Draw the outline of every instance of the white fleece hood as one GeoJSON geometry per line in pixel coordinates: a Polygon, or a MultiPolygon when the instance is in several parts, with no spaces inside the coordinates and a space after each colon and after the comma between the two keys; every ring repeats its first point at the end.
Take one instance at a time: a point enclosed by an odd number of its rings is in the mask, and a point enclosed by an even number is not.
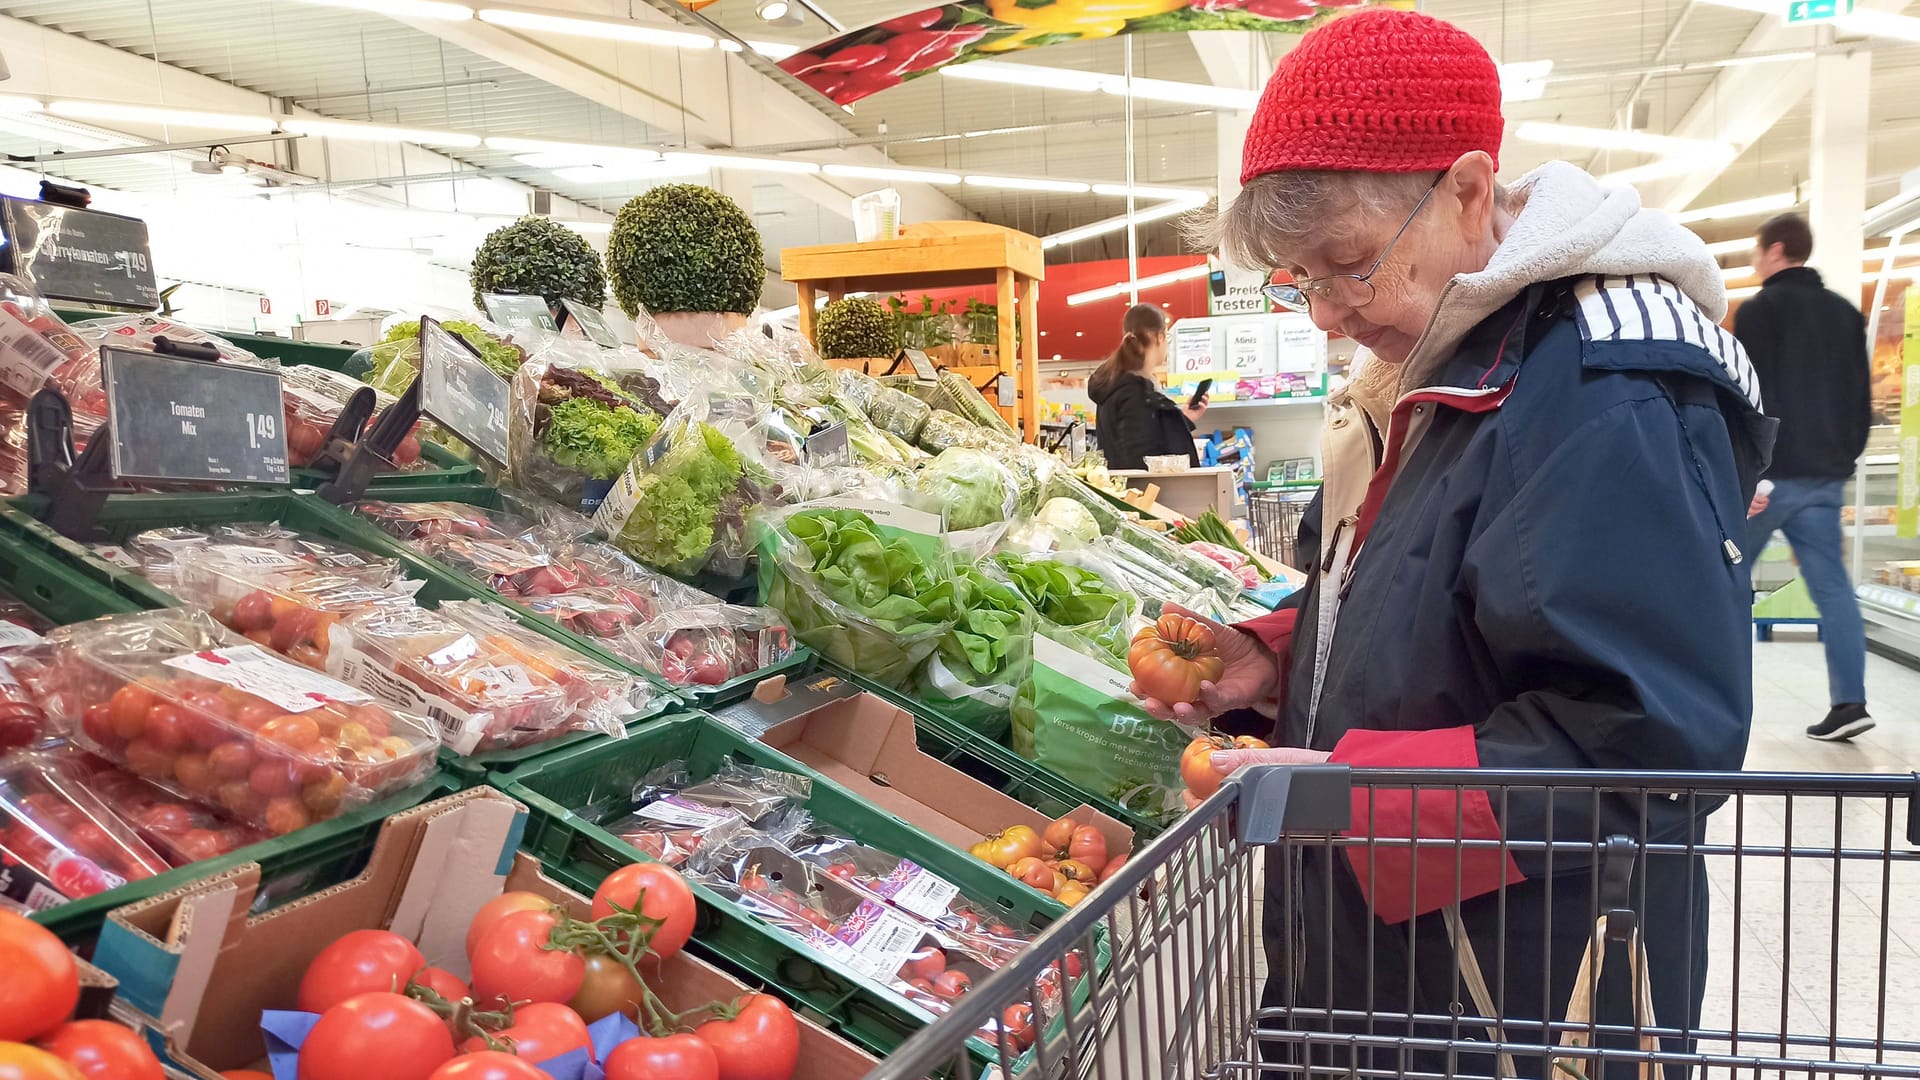
{"type": "Polygon", "coordinates": [[[1679,287],[1711,320],[1718,322],[1726,313],[1726,292],[1720,268],[1702,240],[1665,212],[1642,207],[1638,192],[1628,185],[1605,185],[1575,165],[1557,161],[1544,164],[1512,185],[1512,193],[1525,202],[1484,271],[1456,276],[1444,291],[1441,303],[1403,370],[1400,385],[1404,389],[1419,385],[1422,377],[1451,354],[1468,331],[1534,283],[1582,275],[1658,275],[1679,287]]]}

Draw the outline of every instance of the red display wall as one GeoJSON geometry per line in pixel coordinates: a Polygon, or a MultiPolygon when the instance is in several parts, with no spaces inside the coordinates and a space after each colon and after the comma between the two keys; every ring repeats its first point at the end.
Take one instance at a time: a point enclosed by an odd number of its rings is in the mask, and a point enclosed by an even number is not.
{"type": "MultiPolygon", "coordinates": [[[[1048,265],[1039,295],[1038,312],[1040,330],[1039,352],[1042,359],[1093,360],[1104,358],[1119,344],[1121,320],[1131,301],[1125,295],[1073,307],[1065,302],[1070,295],[1123,282],[1129,279],[1126,259],[1048,265]]],[[[1207,277],[1201,276],[1141,292],[1140,301],[1162,306],[1170,320],[1207,315],[1207,277]]],[[[1202,255],[1146,257],[1139,260],[1139,277],[1146,278],[1206,262],[1202,255]]],[[[991,285],[976,288],[941,290],[930,293],[937,301],[956,301],[959,308],[969,298],[992,304],[995,290],[991,285]]],[[[907,296],[910,308],[919,309],[919,296],[907,296]]]]}

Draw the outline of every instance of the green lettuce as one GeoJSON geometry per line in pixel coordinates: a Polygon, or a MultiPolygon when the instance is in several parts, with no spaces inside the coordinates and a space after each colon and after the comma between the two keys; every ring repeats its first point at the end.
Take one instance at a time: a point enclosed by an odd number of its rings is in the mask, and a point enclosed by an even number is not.
{"type": "Polygon", "coordinates": [[[619,475],[640,449],[650,441],[660,426],[659,418],[651,414],[623,407],[611,407],[588,397],[572,397],[552,406],[548,425],[541,437],[541,447],[556,464],[595,479],[610,479],[619,475]]]}

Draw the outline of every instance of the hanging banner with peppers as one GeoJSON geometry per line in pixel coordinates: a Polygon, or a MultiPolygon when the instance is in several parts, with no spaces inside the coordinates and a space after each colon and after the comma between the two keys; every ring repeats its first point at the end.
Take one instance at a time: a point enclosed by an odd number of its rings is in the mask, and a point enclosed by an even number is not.
{"type": "Polygon", "coordinates": [[[1304,33],[1347,10],[1372,5],[1411,9],[1414,0],[958,0],[839,35],[780,62],[780,67],[837,104],[846,105],[943,67],[1050,45],[1135,33],[1216,30],[1304,33]]]}

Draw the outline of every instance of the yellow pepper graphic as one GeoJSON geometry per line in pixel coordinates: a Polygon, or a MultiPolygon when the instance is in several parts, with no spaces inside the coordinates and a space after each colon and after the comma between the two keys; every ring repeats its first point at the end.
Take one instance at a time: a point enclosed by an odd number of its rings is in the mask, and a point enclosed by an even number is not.
{"type": "Polygon", "coordinates": [[[1046,2],[1031,0],[987,0],[987,12],[996,20],[1024,28],[1018,32],[978,47],[983,52],[1011,51],[1027,47],[1031,41],[1051,35],[1066,34],[1088,39],[1114,36],[1124,30],[1129,20],[1180,10],[1187,6],[1187,0],[1053,0],[1046,2]]]}

